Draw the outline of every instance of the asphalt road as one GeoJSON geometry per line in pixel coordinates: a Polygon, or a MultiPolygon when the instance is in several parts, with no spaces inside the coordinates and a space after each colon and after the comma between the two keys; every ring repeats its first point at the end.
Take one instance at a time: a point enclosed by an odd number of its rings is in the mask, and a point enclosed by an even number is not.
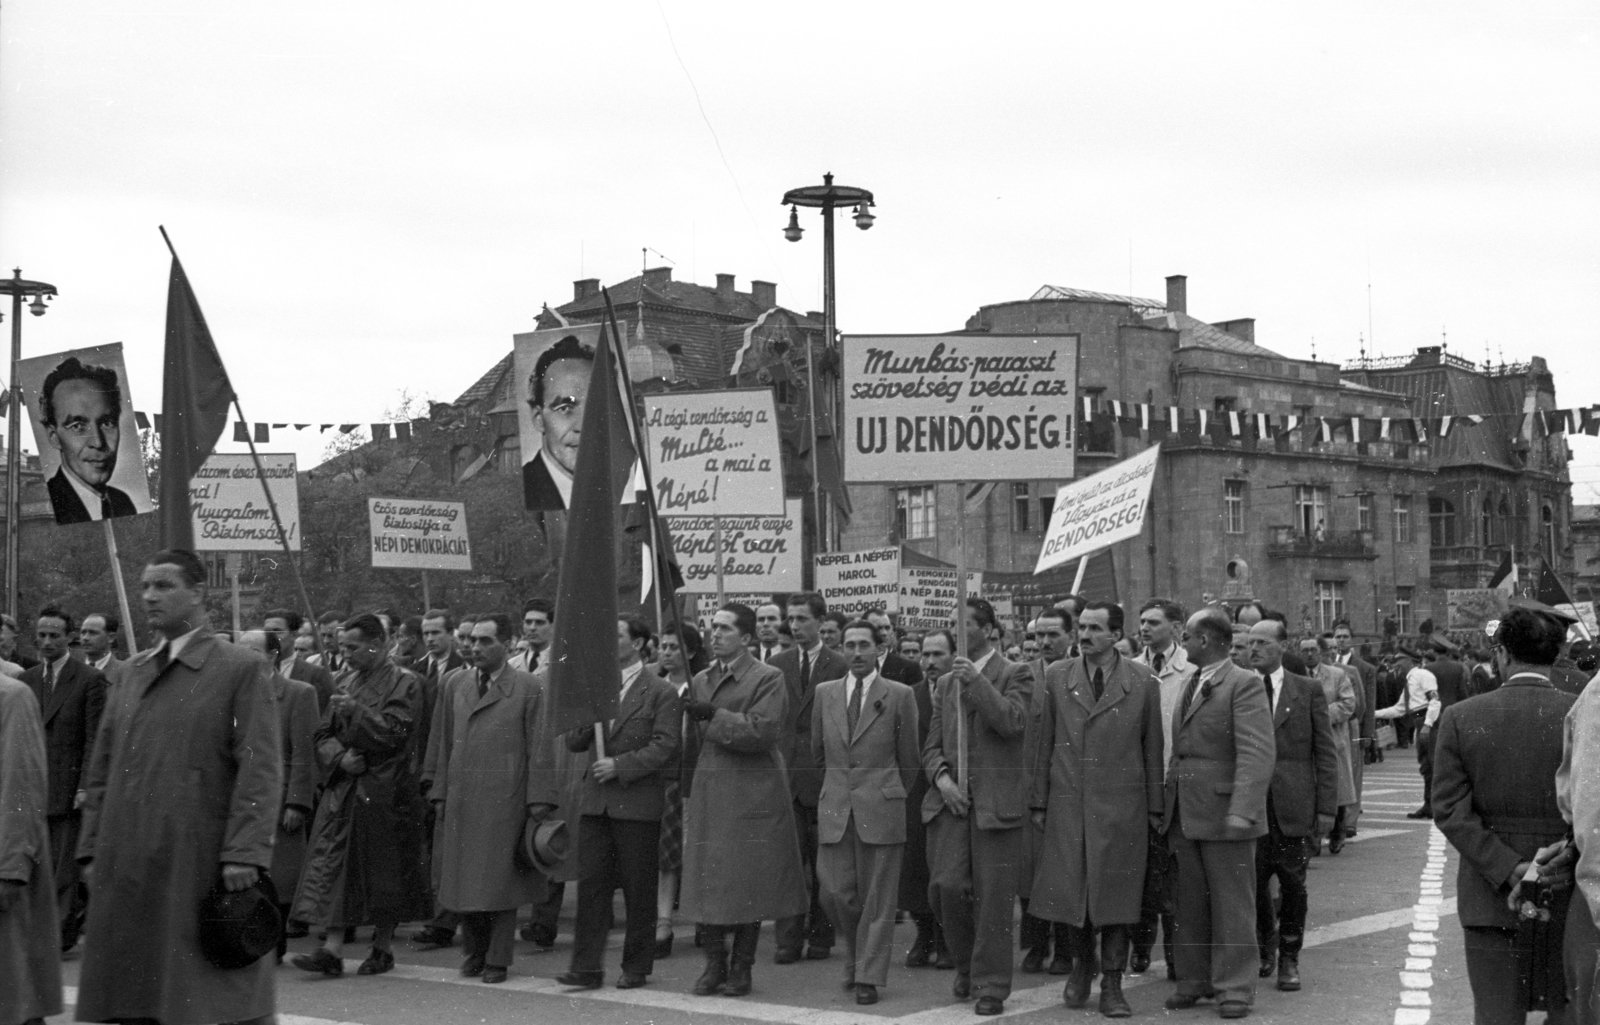
{"type": "MultiPolygon", "coordinates": [[[[382,977],[360,978],[352,973],[365,948],[346,947],[348,975],[339,979],[312,977],[285,964],[277,969],[281,1025],[438,1025],[444,1023],[515,1025],[538,1022],[608,1025],[763,1022],[784,1025],[953,1025],[977,1022],[970,1005],[948,995],[953,972],[895,967],[877,1005],[860,1009],[841,985],[841,959],[776,966],[770,927],[763,933],[750,996],[694,998],[689,991],[703,964],[689,940],[693,929],[680,926],[675,955],[657,964],[649,986],[624,992],[612,987],[620,956],[620,930],[613,933],[606,988],[574,993],[555,985],[552,978],[567,968],[571,932],[567,922],[554,952],[539,954],[520,941],[509,982],[494,986],[459,977],[460,948],[423,952],[398,944],[396,970],[382,977]]],[[[1309,933],[1301,961],[1304,990],[1280,994],[1267,979],[1259,991],[1252,1020],[1291,1023],[1455,1023],[1471,1021],[1471,997],[1465,976],[1460,929],[1454,917],[1454,880],[1458,859],[1431,824],[1403,817],[1420,803],[1421,785],[1412,751],[1390,751],[1386,763],[1368,767],[1361,831],[1340,854],[1311,860],[1309,933]]],[[[1062,977],[1018,974],[1003,1018],[1020,1023],[1102,1020],[1095,1009],[1069,1011],[1061,1004],[1062,977]]],[[[1214,1005],[1170,1013],[1161,1005],[1173,989],[1159,960],[1146,975],[1129,977],[1124,987],[1138,1020],[1214,1021],[1214,1005]]],[[[74,1000],[78,963],[74,954],[65,965],[68,1003],[74,1000]]],[[[902,953],[913,932],[909,922],[900,927],[896,948],[902,953]]],[[[311,940],[298,940],[292,950],[310,949],[311,940]]],[[[568,888],[567,916],[572,914],[573,888],[568,888]]]]}

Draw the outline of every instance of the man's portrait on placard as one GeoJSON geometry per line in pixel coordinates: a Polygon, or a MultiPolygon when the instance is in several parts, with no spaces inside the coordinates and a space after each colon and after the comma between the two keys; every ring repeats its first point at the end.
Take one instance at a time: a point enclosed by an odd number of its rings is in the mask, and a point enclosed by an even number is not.
{"type": "Polygon", "coordinates": [[[17,364],[18,381],[28,408],[51,506],[58,524],[70,524],[142,514],[153,509],[120,342],[23,360],[17,364]]]}
{"type": "Polygon", "coordinates": [[[520,334],[514,337],[513,386],[519,417],[525,508],[536,511],[565,510],[569,505],[580,440],[584,406],[594,363],[595,348],[599,337],[599,325],[579,325],[520,334]]]}

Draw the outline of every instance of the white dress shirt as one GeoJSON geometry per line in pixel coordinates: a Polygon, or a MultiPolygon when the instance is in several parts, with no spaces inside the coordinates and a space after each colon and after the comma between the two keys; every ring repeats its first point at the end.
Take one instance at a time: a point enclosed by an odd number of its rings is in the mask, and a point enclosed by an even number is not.
{"type": "Polygon", "coordinates": [[[1374,713],[1376,719],[1395,719],[1425,707],[1427,711],[1424,720],[1424,727],[1433,727],[1441,712],[1436,676],[1429,671],[1418,666],[1409,671],[1406,680],[1406,687],[1399,702],[1392,706],[1374,713]]]}
{"type": "Polygon", "coordinates": [[[1278,668],[1269,675],[1270,682],[1269,691],[1269,710],[1274,716],[1284,683],[1285,671],[1281,663],[1278,668]]]}

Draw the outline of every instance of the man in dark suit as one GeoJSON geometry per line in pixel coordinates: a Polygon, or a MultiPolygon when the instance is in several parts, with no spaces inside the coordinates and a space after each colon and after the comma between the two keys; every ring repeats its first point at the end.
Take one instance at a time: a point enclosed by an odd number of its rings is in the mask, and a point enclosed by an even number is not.
{"type": "Polygon", "coordinates": [[[811,761],[823,767],[824,779],[818,800],[818,874],[823,903],[844,942],[846,957],[844,984],[855,988],[858,1005],[877,1003],[878,988],[886,984],[892,948],[897,892],[906,835],[905,805],[913,778],[921,771],[917,706],[910,687],[881,677],[877,664],[877,629],[862,619],[846,626],[843,647],[849,657],[848,675],[819,684],[812,707],[809,737],[811,761]]]}
{"type": "MultiPolygon", "coordinates": [[[[426,752],[441,686],[447,675],[466,665],[454,642],[455,623],[449,610],[432,609],[422,617],[422,635],[425,653],[407,667],[422,679],[427,727],[419,729],[420,742],[426,752]]],[[[430,872],[431,884],[435,892],[436,913],[426,926],[413,934],[412,940],[425,948],[450,946],[461,916],[437,904],[438,868],[435,864],[430,872]]],[[[433,850],[430,860],[437,861],[437,850],[441,841],[436,806],[430,801],[428,805],[427,828],[433,850]]],[[[422,782],[425,792],[432,779],[425,777],[422,782]]]]}
{"type": "Polygon", "coordinates": [[[1307,912],[1308,837],[1324,835],[1332,828],[1337,811],[1337,756],[1325,692],[1319,681],[1288,672],[1282,663],[1287,636],[1281,622],[1266,619],[1251,628],[1251,666],[1263,678],[1272,715],[1276,756],[1267,801],[1267,834],[1256,843],[1256,925],[1261,957],[1260,977],[1267,978],[1277,969],[1279,990],[1296,992],[1301,986],[1297,961],[1303,944],[1307,912]],[[1275,875],[1279,880],[1282,907],[1275,910],[1268,885],[1275,875]]]}
{"type": "Polygon", "coordinates": [[[1565,898],[1552,903],[1550,920],[1537,928],[1520,928],[1519,917],[1508,905],[1539,849],[1564,837],[1568,831],[1556,795],[1556,774],[1562,763],[1564,718],[1576,699],[1551,685],[1549,674],[1567,627],[1554,613],[1513,607],[1498,626],[1496,661],[1504,683],[1496,691],[1454,704],[1440,715],[1434,740],[1432,808],[1435,822],[1461,856],[1457,882],[1457,910],[1465,936],[1466,965],[1478,1023],[1523,1022],[1529,1009],[1548,1009],[1551,1020],[1564,1021],[1565,998],[1561,940],[1567,911],[1565,898]],[[1547,967],[1529,979],[1521,966],[1530,961],[1547,967]]]}
{"type": "MultiPolygon", "coordinates": [[[[1052,922],[1030,913],[1032,884],[1043,844],[1043,830],[1029,829],[1026,833],[1026,856],[1020,876],[1022,912],[1019,929],[1019,945],[1026,952],[1019,968],[1025,974],[1045,972],[1047,960],[1051,974],[1066,974],[1072,970],[1072,950],[1071,927],[1063,921],[1052,922]],[[1051,959],[1052,939],[1054,943],[1054,955],[1051,959]]],[[[1074,625],[1070,614],[1058,608],[1046,608],[1030,625],[1037,642],[1038,657],[1026,663],[1033,676],[1033,695],[1025,736],[1025,764],[1031,774],[1042,762],[1048,762],[1048,755],[1040,756],[1039,744],[1047,726],[1048,690],[1045,684],[1045,672],[1050,665],[1068,657],[1074,625]]]]}
{"type": "Polygon", "coordinates": [[[1198,670],[1176,708],[1171,757],[1167,772],[1165,825],[1178,865],[1180,881],[1176,925],[1177,991],[1166,1002],[1167,1009],[1185,1009],[1212,995],[1218,998],[1221,1018],[1247,1017],[1254,999],[1259,959],[1255,958],[1256,840],[1267,833],[1266,801],[1274,767],[1272,716],[1261,678],[1231,662],[1232,622],[1215,607],[1191,615],[1186,627],[1185,651],[1198,670]]]}
{"type": "MultiPolygon", "coordinates": [[[[642,663],[642,654],[652,641],[652,630],[641,618],[629,614],[618,621],[618,645],[622,690],[615,716],[606,729],[604,753],[585,772],[579,804],[580,819],[578,845],[581,860],[573,952],[569,971],[555,980],[562,985],[596,989],[603,981],[603,961],[615,890],[623,890],[627,918],[618,988],[642,987],[653,969],[660,825],[665,806],[665,786],[679,751],[681,707],[676,691],[642,663]]],[[[575,730],[566,738],[569,751],[583,751],[594,747],[595,726],[575,730]]]]}
{"type": "Polygon", "coordinates": [[[122,399],[116,371],[108,367],[88,365],[71,356],[48,373],[40,389],[40,421],[50,445],[59,451],[60,467],[46,485],[57,524],[67,524],[135,515],[140,511],[128,494],[110,484],[116,468],[121,438],[122,399]]]}
{"type": "Polygon", "coordinates": [[[914,686],[923,679],[920,665],[896,653],[896,635],[892,620],[884,610],[878,609],[868,612],[863,618],[872,623],[878,631],[880,648],[879,673],[888,679],[914,686]]]}
{"type": "Polygon", "coordinates": [[[86,664],[105,675],[109,684],[113,685],[121,680],[125,670],[126,663],[116,658],[114,652],[120,629],[120,622],[114,614],[96,612],[85,616],[79,627],[79,635],[86,664]]]}
{"type": "MultiPolygon", "coordinates": [[[[835,941],[835,927],[822,905],[816,870],[818,803],[824,773],[813,752],[812,717],[816,684],[844,677],[850,665],[843,656],[821,643],[820,626],[827,609],[823,597],[813,591],[788,596],[787,620],[796,645],[774,655],[768,663],[783,673],[789,694],[784,734],[788,745],[785,755],[803,864],[810,896],[808,913],[779,920],[775,923],[776,964],[790,964],[804,957],[818,960],[827,958],[835,941]]],[[[757,632],[761,630],[758,611],[757,632]]]]}
{"type": "Polygon", "coordinates": [[[585,399],[594,361],[594,352],[571,334],[562,338],[538,356],[527,384],[527,399],[534,425],[541,433],[541,448],[522,466],[525,507],[530,510],[566,510],[579,446],[585,399]]]}
{"type": "Polygon", "coordinates": [[[37,619],[35,640],[42,662],[23,673],[22,681],[33,690],[40,706],[45,730],[48,771],[48,801],[46,809],[63,950],[72,949],[83,925],[86,903],[76,856],[84,792],[83,782],[106,701],[107,681],[102,673],[69,656],[68,640],[76,626],[70,613],[52,604],[41,611],[37,619]]]}
{"type": "Polygon", "coordinates": [[[297,612],[287,609],[276,609],[267,612],[263,619],[263,629],[277,635],[280,647],[276,671],[288,678],[311,684],[317,690],[319,715],[326,711],[327,704],[334,691],[334,682],[331,673],[321,666],[311,664],[295,654],[293,642],[303,622],[303,617],[297,612]]]}
{"type": "Polygon", "coordinates": [[[952,992],[959,1000],[977,994],[975,1012],[981,1015],[999,1015],[1012,986],[1012,926],[1028,818],[1028,770],[1024,764],[1026,723],[1032,704],[1033,677],[1026,665],[1007,661],[991,646],[990,637],[997,624],[990,602],[969,597],[964,617],[968,656],[954,659],[952,671],[939,680],[928,735],[923,748],[923,766],[932,786],[923,801],[923,820],[927,824],[932,902],[957,970],[952,992]]]}

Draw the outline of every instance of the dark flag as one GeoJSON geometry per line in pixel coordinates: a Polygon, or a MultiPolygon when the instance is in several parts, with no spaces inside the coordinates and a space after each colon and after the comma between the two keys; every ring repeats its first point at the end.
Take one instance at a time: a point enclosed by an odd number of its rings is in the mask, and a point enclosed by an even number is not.
{"type": "Polygon", "coordinates": [[[618,584],[618,536],[620,504],[636,458],[619,390],[614,344],[603,324],[586,396],[581,437],[567,517],[567,533],[559,573],[556,600],[557,610],[549,682],[548,729],[558,733],[614,718],[622,680],[617,657],[618,584]]]}
{"type": "Polygon", "coordinates": [[[173,250],[167,307],[160,463],[161,474],[159,515],[161,546],[192,551],[194,544],[190,505],[190,482],[223,434],[234,393],[199,306],[180,263],[173,250]]]}
{"type": "Polygon", "coordinates": [[[1541,567],[1535,597],[1539,601],[1551,606],[1572,605],[1572,600],[1561,583],[1554,569],[1545,558],[1541,556],[1541,567]]]}

